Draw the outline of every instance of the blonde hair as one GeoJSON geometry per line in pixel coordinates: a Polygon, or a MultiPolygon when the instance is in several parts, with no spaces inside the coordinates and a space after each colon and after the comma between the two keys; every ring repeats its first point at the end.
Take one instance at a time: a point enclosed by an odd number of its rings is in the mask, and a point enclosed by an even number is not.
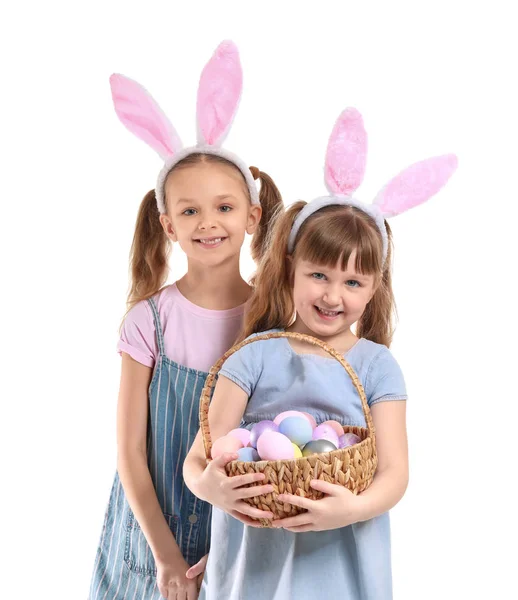
{"type": "MultiPolygon", "coordinates": [[[[166,283],[169,270],[168,266],[172,245],[165,233],[159,220],[160,215],[156,203],[155,191],[151,190],[144,198],[139,209],[130,254],[130,286],[127,299],[127,312],[139,302],[155,295],[166,283]]],[[[281,195],[272,179],[265,173],[254,169],[254,174],[260,179],[261,185],[259,197],[262,209],[262,216],[258,227],[252,239],[251,246],[252,257],[257,263],[265,252],[268,236],[268,231],[282,203],[281,195]]],[[[232,167],[242,175],[241,171],[231,162],[219,156],[201,153],[192,153],[176,164],[171,171],[203,163],[217,163],[232,167]]],[[[248,196],[248,188],[245,184],[248,196]]]]}
{"type": "MultiPolygon", "coordinates": [[[[374,220],[366,213],[354,207],[333,205],[322,208],[311,215],[302,225],[296,238],[294,250],[291,256],[293,266],[299,260],[306,260],[319,265],[335,267],[339,261],[342,269],[346,269],[351,254],[356,251],[355,268],[360,274],[374,274],[376,288],[373,296],[357,324],[356,335],[390,347],[393,334],[393,315],[395,308],[391,278],[392,236],[390,228],[385,220],[388,238],[388,253],[384,264],[382,256],[382,239],[374,220]]],[[[288,257],[288,239],[295,219],[306,203],[300,201],[290,206],[276,222],[268,251],[261,263],[255,277],[255,287],[245,319],[241,340],[256,332],[277,328],[286,329],[294,321],[295,311],[292,293],[292,272],[288,257]]]]}

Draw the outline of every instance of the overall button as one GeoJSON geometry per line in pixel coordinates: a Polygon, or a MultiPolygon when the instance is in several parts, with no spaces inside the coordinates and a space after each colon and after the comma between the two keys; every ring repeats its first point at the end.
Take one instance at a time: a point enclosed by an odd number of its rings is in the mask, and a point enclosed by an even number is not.
{"type": "Polygon", "coordinates": [[[191,524],[195,524],[198,520],[198,516],[195,514],[191,514],[188,518],[188,519],[191,524]]]}

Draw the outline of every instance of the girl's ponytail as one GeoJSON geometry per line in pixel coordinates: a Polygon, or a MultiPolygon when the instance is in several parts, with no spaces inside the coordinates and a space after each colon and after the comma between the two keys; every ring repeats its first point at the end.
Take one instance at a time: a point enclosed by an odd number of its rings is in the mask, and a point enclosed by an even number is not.
{"type": "Polygon", "coordinates": [[[131,283],[127,301],[128,311],[140,301],[148,299],[159,291],[166,282],[168,274],[168,261],[171,249],[171,244],[164,231],[160,222],[156,199],[154,190],[150,190],[144,198],[139,209],[130,254],[131,283]]]}
{"type": "Polygon", "coordinates": [[[259,198],[262,209],[262,216],[260,222],[251,242],[251,252],[253,260],[258,264],[266,252],[269,241],[272,228],[280,211],[283,207],[282,197],[277,187],[270,176],[255,167],[249,167],[254,179],[260,179],[261,183],[259,198]]]}

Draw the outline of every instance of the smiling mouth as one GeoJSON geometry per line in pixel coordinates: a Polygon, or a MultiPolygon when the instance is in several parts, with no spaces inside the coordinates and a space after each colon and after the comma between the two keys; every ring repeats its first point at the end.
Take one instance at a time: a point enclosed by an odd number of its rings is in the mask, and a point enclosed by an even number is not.
{"type": "Polygon", "coordinates": [[[319,315],[325,319],[327,320],[331,320],[337,318],[339,315],[343,314],[343,311],[332,311],[324,309],[321,308],[315,305],[314,307],[319,315]]]}
{"type": "Polygon", "coordinates": [[[195,239],[194,241],[198,244],[204,247],[215,247],[220,245],[228,238],[224,237],[213,237],[209,238],[203,238],[195,239]]]}

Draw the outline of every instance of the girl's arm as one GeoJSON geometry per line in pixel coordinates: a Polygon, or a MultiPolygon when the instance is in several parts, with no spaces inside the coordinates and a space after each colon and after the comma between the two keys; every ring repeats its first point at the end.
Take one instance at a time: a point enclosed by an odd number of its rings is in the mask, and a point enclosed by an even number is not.
{"type": "Polygon", "coordinates": [[[409,474],[406,423],[406,401],[383,401],[372,405],[371,412],[376,432],[376,443],[378,459],[378,466],[372,484],[362,493],[357,497],[360,501],[359,512],[359,520],[367,520],[390,510],[401,500],[407,488],[409,474]]]}
{"type": "MultiPolygon", "coordinates": [[[[271,519],[272,513],[260,510],[249,505],[242,499],[269,493],[274,490],[271,485],[246,488],[241,486],[264,480],[264,474],[250,474],[228,478],[225,471],[225,464],[237,458],[237,454],[226,454],[212,461],[207,465],[201,432],[199,431],[184,463],[183,473],[186,484],[196,496],[224,510],[236,518],[250,525],[259,525],[248,517],[271,519]]],[[[208,417],[212,441],[225,435],[240,424],[248,399],[246,392],[225,376],[220,376],[215,389],[209,410],[208,417]]]]}
{"type": "Polygon", "coordinates": [[[118,451],[117,466],[119,475],[126,497],[151,549],[156,562],[172,562],[183,558],[172,533],[165,519],[148,469],[146,443],[148,412],[148,389],[152,375],[152,369],[136,361],[127,354],[123,352],[121,378],[117,412],[117,443],[118,451]]]}

